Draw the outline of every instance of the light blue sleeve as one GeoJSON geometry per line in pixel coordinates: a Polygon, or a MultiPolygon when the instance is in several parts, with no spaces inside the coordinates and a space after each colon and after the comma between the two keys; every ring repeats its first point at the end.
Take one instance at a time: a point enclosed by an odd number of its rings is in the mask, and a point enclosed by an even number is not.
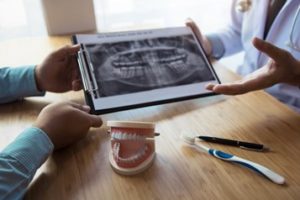
{"type": "Polygon", "coordinates": [[[48,137],[42,130],[35,127],[30,128],[26,129],[11,143],[0,153],[0,200],[9,200],[22,199],[26,191],[28,185],[32,179],[36,171],[45,161],[52,152],[54,147],[51,141],[48,137]]]}
{"type": "Polygon", "coordinates": [[[210,42],[212,47],[212,53],[211,53],[213,58],[218,59],[222,58],[224,56],[225,52],[225,47],[223,43],[220,38],[219,38],[217,34],[209,34],[211,35],[206,35],[206,36],[210,42]]]}
{"type": "Polygon", "coordinates": [[[6,67],[0,68],[0,103],[5,103],[21,99],[25,97],[32,96],[42,96],[46,93],[38,91],[35,80],[35,71],[34,73],[35,66],[22,66],[24,67],[20,67],[14,68],[6,67]]]}

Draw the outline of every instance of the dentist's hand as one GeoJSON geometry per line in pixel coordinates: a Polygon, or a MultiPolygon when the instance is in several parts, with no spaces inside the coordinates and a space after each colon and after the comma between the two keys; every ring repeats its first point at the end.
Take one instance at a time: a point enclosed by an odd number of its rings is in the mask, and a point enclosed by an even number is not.
{"type": "Polygon", "coordinates": [[[207,56],[210,56],[212,51],[212,47],[210,42],[206,36],[201,34],[201,32],[197,25],[196,24],[193,20],[189,18],[189,19],[186,20],[186,26],[190,27],[194,33],[201,43],[204,49],[207,56]]]}
{"type": "Polygon", "coordinates": [[[99,127],[102,125],[102,121],[100,117],[96,115],[89,114],[90,109],[88,106],[75,103],[71,102],[63,102],[61,103],[57,103],[51,104],[47,106],[42,110],[34,124],[34,126],[43,130],[48,136],[54,145],[55,149],[59,149],[75,142],[80,139],[84,137],[88,131],[90,127],[99,127]]]}
{"type": "Polygon", "coordinates": [[[260,51],[268,55],[270,58],[269,62],[261,68],[246,76],[243,79],[233,83],[216,84],[208,84],[206,88],[214,92],[219,93],[230,95],[243,94],[251,91],[263,89],[274,85],[278,83],[285,83],[297,86],[300,86],[300,61],[296,60],[289,52],[279,48],[267,42],[257,38],[254,38],[253,45],[260,51]]]}
{"type": "Polygon", "coordinates": [[[35,71],[35,75],[37,87],[40,91],[59,92],[65,92],[71,90],[77,91],[82,88],[80,77],[79,70],[75,55],[79,51],[80,47],[78,44],[73,46],[66,46],[59,49],[55,51],[48,55],[42,63],[36,66],[35,71]]]}

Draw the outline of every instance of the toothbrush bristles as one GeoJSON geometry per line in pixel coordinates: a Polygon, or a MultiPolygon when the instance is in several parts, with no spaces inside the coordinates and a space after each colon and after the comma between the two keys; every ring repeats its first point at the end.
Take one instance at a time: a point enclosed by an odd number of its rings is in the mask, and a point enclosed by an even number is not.
{"type": "Polygon", "coordinates": [[[193,137],[187,134],[181,134],[180,137],[182,140],[189,144],[193,145],[195,142],[195,137],[193,137]]]}

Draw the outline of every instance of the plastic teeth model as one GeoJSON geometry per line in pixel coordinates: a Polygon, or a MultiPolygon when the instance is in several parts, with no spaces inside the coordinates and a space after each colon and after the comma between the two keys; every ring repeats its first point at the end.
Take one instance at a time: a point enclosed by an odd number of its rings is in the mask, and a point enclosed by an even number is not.
{"type": "Polygon", "coordinates": [[[110,129],[111,137],[111,141],[110,145],[111,149],[109,157],[112,168],[118,173],[124,175],[132,175],[140,173],[144,171],[150,167],[155,157],[155,152],[154,131],[155,125],[152,123],[130,122],[126,121],[108,121],[107,124],[110,129]]]}

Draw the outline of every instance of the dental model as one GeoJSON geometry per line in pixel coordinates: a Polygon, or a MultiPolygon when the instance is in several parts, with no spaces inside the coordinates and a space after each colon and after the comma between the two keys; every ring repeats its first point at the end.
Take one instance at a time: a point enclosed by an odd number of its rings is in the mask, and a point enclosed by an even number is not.
{"type": "Polygon", "coordinates": [[[110,163],[113,169],[118,173],[124,175],[132,175],[137,174],[145,170],[150,167],[155,157],[155,144],[154,140],[155,132],[154,134],[155,124],[151,123],[134,122],[122,121],[108,121],[106,126],[110,127],[111,141],[111,149],[109,157],[110,163]]]}

